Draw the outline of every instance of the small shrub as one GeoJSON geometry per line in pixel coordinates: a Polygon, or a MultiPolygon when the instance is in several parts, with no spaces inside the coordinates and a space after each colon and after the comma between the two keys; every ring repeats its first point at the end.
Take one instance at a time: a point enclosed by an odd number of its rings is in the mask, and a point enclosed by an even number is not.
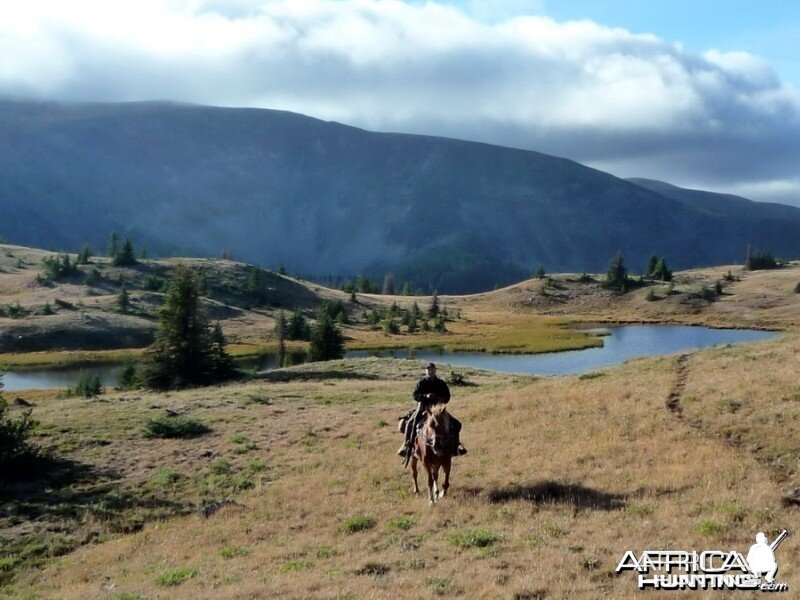
{"type": "Polygon", "coordinates": [[[465,374],[453,371],[450,375],[447,381],[450,385],[457,386],[465,386],[470,384],[465,374]]]}
{"type": "Polygon", "coordinates": [[[166,487],[174,484],[181,480],[184,476],[174,471],[168,470],[161,470],[154,478],[152,482],[159,486],[166,487]]]}
{"type": "Polygon", "coordinates": [[[64,395],[68,397],[76,396],[86,398],[95,397],[103,392],[102,382],[99,376],[90,374],[84,371],[81,371],[76,382],[75,386],[66,390],[64,395]]]}
{"type": "Polygon", "coordinates": [[[123,368],[119,375],[118,386],[124,390],[131,390],[138,389],[142,384],[139,375],[137,367],[135,363],[128,363],[123,368]]]}
{"type": "Polygon", "coordinates": [[[223,475],[231,473],[231,466],[230,462],[224,459],[220,459],[211,464],[210,467],[211,472],[217,475],[223,475]]]}
{"type": "Polygon", "coordinates": [[[252,473],[256,473],[264,470],[266,466],[263,460],[256,459],[247,464],[247,470],[252,473]]]}
{"type": "Polygon", "coordinates": [[[372,562],[368,562],[354,571],[358,575],[366,575],[379,576],[387,574],[391,570],[389,566],[383,563],[372,562]]]}
{"type": "Polygon", "coordinates": [[[646,301],[651,302],[657,300],[658,298],[653,289],[652,288],[647,291],[645,298],[646,301]]]}
{"type": "Polygon", "coordinates": [[[434,595],[444,596],[449,594],[453,591],[454,585],[452,579],[436,577],[438,578],[428,578],[427,583],[434,595]]]}
{"type": "Polygon", "coordinates": [[[361,514],[348,518],[343,525],[344,530],[348,533],[355,533],[373,528],[376,524],[376,520],[369,516],[361,514]]]}
{"type": "Polygon", "coordinates": [[[600,371],[594,371],[579,375],[578,380],[590,380],[602,377],[607,373],[600,371]]]}
{"type": "Polygon", "coordinates": [[[453,533],[448,538],[451,544],[461,548],[485,548],[493,545],[504,538],[503,536],[486,529],[479,529],[477,530],[471,530],[453,533]]]}
{"type": "Polygon", "coordinates": [[[165,586],[177,586],[194,577],[197,573],[196,569],[187,567],[164,572],[157,580],[158,585],[165,586]]]}
{"type": "Polygon", "coordinates": [[[707,520],[702,522],[698,527],[699,532],[704,535],[709,537],[716,536],[723,533],[727,530],[727,526],[723,523],[716,521],[711,520],[707,520]]]}
{"type": "Polygon", "coordinates": [[[325,545],[320,547],[315,550],[314,554],[316,558],[321,559],[329,558],[336,555],[337,553],[336,549],[331,546],[325,545]]]}
{"type": "Polygon", "coordinates": [[[798,283],[797,283],[794,289],[795,294],[796,293],[800,293],[800,282],[798,283]]]}
{"type": "Polygon", "coordinates": [[[148,420],[144,430],[149,437],[174,438],[189,438],[201,435],[210,431],[209,427],[198,421],[189,418],[184,415],[167,415],[148,420]]]}
{"type": "Polygon", "coordinates": [[[249,554],[251,550],[247,547],[235,546],[228,546],[221,549],[219,553],[221,557],[226,559],[230,559],[241,556],[245,556],[249,554]]]}
{"type": "Polygon", "coordinates": [[[281,570],[286,573],[291,572],[299,571],[312,568],[315,564],[311,561],[304,561],[299,560],[295,561],[291,561],[284,564],[281,570]]]}
{"type": "Polygon", "coordinates": [[[401,517],[388,521],[387,526],[394,527],[401,530],[407,531],[413,526],[415,522],[412,518],[408,517],[401,517]]]}

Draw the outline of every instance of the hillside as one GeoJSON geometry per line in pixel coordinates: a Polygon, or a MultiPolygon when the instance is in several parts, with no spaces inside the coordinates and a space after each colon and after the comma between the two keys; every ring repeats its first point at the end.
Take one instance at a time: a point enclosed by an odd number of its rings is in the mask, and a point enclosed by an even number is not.
{"type": "MultiPolygon", "coordinates": [[[[800,263],[791,263],[779,270],[750,272],[737,265],[676,272],[672,284],[650,281],[624,295],[602,287],[602,275],[555,274],[543,279],[530,279],[493,291],[473,295],[439,295],[439,304],[447,313],[444,331],[418,329],[411,333],[399,313],[393,317],[399,328],[392,334],[383,326],[390,310],[412,311],[414,305],[427,312],[433,297],[356,294],[355,304],[347,293],[267,270],[261,270],[257,288],[250,282],[254,266],[230,260],[173,258],[140,260],[135,267],[114,267],[106,257],[91,257],[91,264],[79,266],[76,274],[53,282],[41,280],[45,260],[63,256],[46,250],[0,244],[0,362],[21,366],[123,360],[130,355],[113,351],[142,348],[152,342],[165,289],[176,267],[190,267],[205,283],[203,307],[213,320],[219,322],[236,355],[256,355],[277,348],[274,326],[279,314],[300,310],[311,323],[323,301],[342,303],[347,322],[341,324],[348,349],[441,347],[452,350],[486,350],[496,352],[536,352],[583,348],[601,343],[572,327],[576,322],[640,322],[700,324],[721,327],[781,329],[800,328],[800,294],[793,292],[800,279],[800,263]],[[123,281],[132,305],[123,313],[115,303],[123,281]],[[708,294],[720,282],[721,294],[708,294]]],[[[301,349],[304,341],[292,344],[301,349]]]]}
{"type": "Polygon", "coordinates": [[[156,255],[219,256],[224,249],[240,260],[272,269],[283,262],[292,273],[314,276],[395,273],[397,282],[452,293],[484,290],[521,280],[542,264],[550,271],[602,271],[618,249],[636,269],[652,254],[664,255],[675,269],[740,262],[749,243],[789,259],[800,255],[800,210],[753,207],[743,215],[737,201],[723,202],[713,211],[564,159],[533,152],[444,138],[372,132],[281,111],[219,108],[159,103],[115,104],[64,104],[0,101],[0,194],[3,216],[0,234],[13,243],[77,251],[85,242],[100,250],[113,229],[156,255]]]}
{"type": "MultiPolygon", "coordinates": [[[[425,498],[412,496],[410,477],[397,462],[394,418],[410,407],[409,393],[423,365],[415,361],[358,360],[285,369],[280,382],[268,380],[161,395],[143,392],[112,393],[90,400],[57,398],[54,394],[26,393],[42,426],[39,441],[70,460],[46,482],[6,490],[0,524],[7,550],[0,590],[9,597],[66,598],[106,597],[148,598],[247,597],[323,598],[472,597],[547,598],[639,598],[635,574],[613,575],[624,551],[651,549],[746,551],[760,530],[772,540],[779,531],[800,529],[799,501],[789,492],[798,485],[797,337],[777,341],[711,350],[687,356],[641,359],[592,377],[520,378],[467,370],[472,387],[455,388],[451,409],[464,423],[464,440],[471,452],[455,462],[450,496],[430,509],[425,498]],[[145,436],[146,422],[167,412],[177,413],[207,424],[212,432],[193,439],[156,439],[145,436]],[[205,518],[200,509],[222,499],[233,500],[205,518]]],[[[779,581],[799,586],[800,545],[792,534],[779,550],[779,581]]]]}

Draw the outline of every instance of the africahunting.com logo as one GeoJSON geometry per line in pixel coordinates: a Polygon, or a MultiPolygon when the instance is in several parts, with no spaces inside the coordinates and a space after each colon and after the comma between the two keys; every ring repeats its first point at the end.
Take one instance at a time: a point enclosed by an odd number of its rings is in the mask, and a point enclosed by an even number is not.
{"type": "Polygon", "coordinates": [[[788,584],[774,581],[779,567],[774,553],[787,534],[785,529],[770,545],[764,533],[757,533],[756,543],[751,546],[746,558],[740,552],[712,550],[699,552],[695,551],[647,550],[637,557],[633,551],[626,551],[616,569],[617,574],[626,571],[637,571],[639,589],[688,590],[759,589],[763,591],[788,591],[788,584]]]}

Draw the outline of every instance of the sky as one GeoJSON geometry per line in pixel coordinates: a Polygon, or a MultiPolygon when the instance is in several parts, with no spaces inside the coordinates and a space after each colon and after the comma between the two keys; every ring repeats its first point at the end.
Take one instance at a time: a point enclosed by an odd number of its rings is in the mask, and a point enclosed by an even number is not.
{"type": "Polygon", "coordinates": [[[650,177],[689,187],[740,194],[755,200],[800,203],[800,3],[769,0],[604,0],[434,0],[30,0],[0,3],[0,96],[65,101],[130,101],[157,100],[283,109],[375,130],[440,135],[523,148],[563,156],[623,177],[650,177]]]}

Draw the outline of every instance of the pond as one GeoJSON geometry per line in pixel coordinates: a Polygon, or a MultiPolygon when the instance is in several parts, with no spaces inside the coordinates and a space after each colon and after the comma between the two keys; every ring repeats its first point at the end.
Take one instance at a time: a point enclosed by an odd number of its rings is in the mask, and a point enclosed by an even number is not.
{"type": "MultiPolygon", "coordinates": [[[[345,357],[352,358],[378,356],[409,358],[488,370],[546,375],[579,374],[614,365],[638,356],[670,354],[675,352],[706,348],[716,345],[741,343],[773,339],[781,334],[767,331],[714,329],[704,327],[661,325],[631,325],[588,330],[593,333],[603,335],[603,347],[543,354],[491,354],[479,352],[448,352],[432,348],[414,350],[348,351],[345,357]]],[[[74,385],[81,371],[100,377],[103,385],[112,386],[117,384],[122,367],[117,364],[79,368],[49,369],[30,371],[8,371],[3,378],[5,392],[10,392],[27,389],[62,388],[74,385]]],[[[268,370],[275,367],[275,356],[265,356],[257,362],[252,358],[239,364],[247,370],[268,370]]]]}
{"type": "Polygon", "coordinates": [[[388,350],[377,352],[362,351],[346,353],[348,357],[380,356],[390,356],[415,359],[503,372],[529,373],[539,375],[557,375],[580,374],[615,365],[635,357],[651,355],[662,355],[683,351],[707,348],[717,345],[734,344],[772,339],[781,334],[774,332],[750,330],[716,329],[704,327],[672,325],[629,325],[624,326],[590,329],[589,332],[604,336],[602,347],[542,354],[492,354],[480,352],[449,352],[431,348],[412,350],[388,350]]]}

